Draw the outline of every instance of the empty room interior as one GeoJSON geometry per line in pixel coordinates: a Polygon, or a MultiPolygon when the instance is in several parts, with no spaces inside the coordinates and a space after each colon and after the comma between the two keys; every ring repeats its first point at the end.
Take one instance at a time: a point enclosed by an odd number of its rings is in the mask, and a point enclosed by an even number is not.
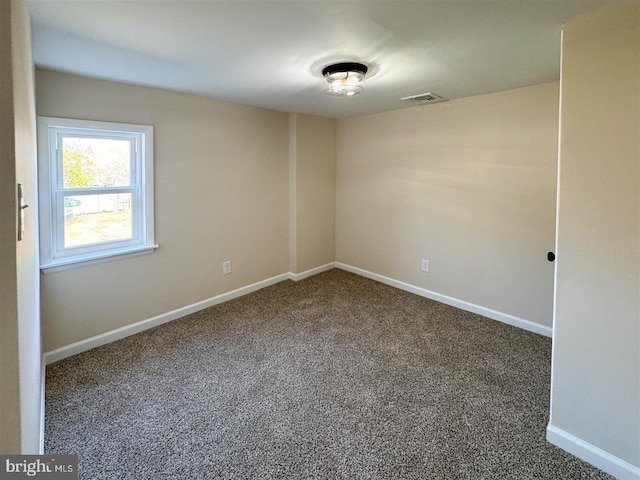
{"type": "Polygon", "coordinates": [[[77,455],[79,479],[307,478],[426,479],[640,479],[640,2],[620,0],[334,1],[157,1],[7,0],[0,3],[0,101],[1,213],[0,455],[77,455]]]}

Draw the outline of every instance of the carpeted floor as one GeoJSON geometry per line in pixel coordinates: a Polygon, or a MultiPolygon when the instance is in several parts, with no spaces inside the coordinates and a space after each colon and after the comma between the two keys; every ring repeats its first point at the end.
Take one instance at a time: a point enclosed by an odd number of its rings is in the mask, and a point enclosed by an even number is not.
{"type": "Polygon", "coordinates": [[[493,479],[605,479],[612,478],[544,441],[548,410],[551,343],[548,339],[338,270],[333,270],[296,283],[288,281],[48,366],[46,389],[46,453],[80,455],[80,479],[493,479]]]}

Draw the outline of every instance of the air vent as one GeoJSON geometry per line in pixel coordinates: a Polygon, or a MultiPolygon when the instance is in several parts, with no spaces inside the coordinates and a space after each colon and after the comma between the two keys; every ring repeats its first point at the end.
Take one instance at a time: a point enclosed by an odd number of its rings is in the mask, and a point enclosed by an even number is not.
{"type": "Polygon", "coordinates": [[[422,94],[414,95],[401,98],[402,101],[406,101],[413,104],[428,104],[444,102],[448,101],[447,99],[440,96],[432,92],[428,92],[422,94]]]}

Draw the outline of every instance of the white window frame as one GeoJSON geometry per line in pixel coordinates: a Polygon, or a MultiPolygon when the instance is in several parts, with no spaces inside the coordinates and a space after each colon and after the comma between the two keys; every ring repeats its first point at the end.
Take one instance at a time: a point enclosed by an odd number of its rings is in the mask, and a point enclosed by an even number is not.
{"type": "Polygon", "coordinates": [[[40,246],[41,270],[46,273],[152,252],[159,246],[154,243],[153,140],[153,126],[81,120],[38,116],[38,159],[40,230],[40,246]],[[131,184],[127,186],[67,188],[63,187],[62,140],[65,136],[128,140],[132,146],[131,159],[131,184]],[[132,238],[68,247],[64,247],[64,196],[106,193],[113,194],[122,193],[131,194],[132,238]]]}

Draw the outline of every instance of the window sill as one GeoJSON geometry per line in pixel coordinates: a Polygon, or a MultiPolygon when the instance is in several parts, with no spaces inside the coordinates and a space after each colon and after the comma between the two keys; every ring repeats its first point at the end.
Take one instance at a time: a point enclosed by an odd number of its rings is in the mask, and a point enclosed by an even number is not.
{"type": "Polygon", "coordinates": [[[156,244],[150,245],[130,247],[93,254],[70,258],[59,259],[40,266],[40,270],[44,274],[54,273],[77,268],[108,262],[119,260],[136,256],[151,254],[160,246],[156,244]]]}

